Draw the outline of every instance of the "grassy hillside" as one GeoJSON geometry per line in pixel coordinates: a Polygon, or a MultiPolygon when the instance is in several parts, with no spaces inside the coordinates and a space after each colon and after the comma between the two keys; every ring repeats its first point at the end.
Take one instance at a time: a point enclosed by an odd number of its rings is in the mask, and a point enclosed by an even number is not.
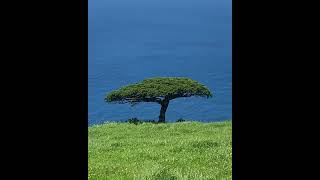
{"type": "Polygon", "coordinates": [[[114,180],[133,179],[141,180],[146,179],[157,179],[161,180],[170,179],[220,179],[231,179],[232,171],[231,120],[226,122],[212,123],[188,122],[160,124],[145,123],[137,125],[126,123],[112,123],[89,127],[89,153],[88,157],[89,163],[89,179],[110,179],[114,180]]]}

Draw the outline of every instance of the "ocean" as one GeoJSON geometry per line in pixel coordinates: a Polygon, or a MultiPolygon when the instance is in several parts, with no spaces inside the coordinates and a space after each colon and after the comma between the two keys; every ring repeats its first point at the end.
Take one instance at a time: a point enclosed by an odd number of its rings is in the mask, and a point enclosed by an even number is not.
{"type": "Polygon", "coordinates": [[[138,82],[146,78],[157,77],[188,77],[206,85],[213,93],[213,97],[209,99],[196,97],[180,98],[170,101],[166,116],[167,121],[172,122],[180,118],[205,122],[231,120],[232,115],[232,0],[108,0],[89,0],[89,30],[88,85],[88,125],[99,124],[109,121],[123,121],[135,117],[146,120],[158,120],[160,105],[153,103],[142,103],[132,107],[128,104],[108,104],[103,100],[107,93],[126,85],[138,82]]]}

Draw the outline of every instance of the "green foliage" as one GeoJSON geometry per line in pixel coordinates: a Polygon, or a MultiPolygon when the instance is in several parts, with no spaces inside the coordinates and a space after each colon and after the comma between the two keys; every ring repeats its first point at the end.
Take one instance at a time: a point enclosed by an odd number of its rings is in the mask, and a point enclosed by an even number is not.
{"type": "Polygon", "coordinates": [[[218,179],[232,179],[232,124],[230,120],[225,122],[210,123],[190,122],[170,123],[166,124],[142,123],[137,125],[126,123],[111,123],[89,127],[88,132],[88,170],[89,180],[111,179],[116,180],[128,179],[137,180],[148,179],[152,180],[157,179],[169,179],[186,180],[197,179],[201,180],[218,179]]]}
{"type": "Polygon", "coordinates": [[[128,119],[128,123],[133,124],[137,124],[135,125],[142,123],[142,121],[141,121],[137,118],[130,118],[132,119],[128,119]]]}
{"type": "Polygon", "coordinates": [[[175,98],[184,97],[196,96],[205,97],[209,98],[213,96],[209,89],[205,86],[196,81],[187,78],[177,77],[159,77],[155,78],[146,79],[138,83],[126,86],[112,92],[107,95],[105,99],[108,102],[128,103],[149,102],[161,102],[162,98],[167,98],[170,100],[175,98]]]}
{"type": "Polygon", "coordinates": [[[182,118],[178,118],[180,119],[176,120],[176,122],[185,122],[186,120],[182,118]]]}
{"type": "Polygon", "coordinates": [[[141,120],[137,118],[131,118],[126,121],[127,122],[131,124],[136,124],[136,125],[144,123],[158,123],[154,120],[141,120]]]}

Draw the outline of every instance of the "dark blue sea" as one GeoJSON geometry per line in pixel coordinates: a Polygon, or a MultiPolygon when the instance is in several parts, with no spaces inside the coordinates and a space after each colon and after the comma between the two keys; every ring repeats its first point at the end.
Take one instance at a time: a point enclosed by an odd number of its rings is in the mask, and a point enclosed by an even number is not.
{"type": "Polygon", "coordinates": [[[123,121],[134,117],[147,120],[158,120],[160,105],[151,103],[143,103],[132,107],[128,104],[107,104],[104,100],[105,95],[114,89],[152,77],[160,77],[174,76],[191,78],[205,84],[215,95],[210,99],[193,97],[189,98],[181,98],[170,101],[166,116],[167,121],[171,122],[181,118],[207,122],[228,120],[232,119],[232,12],[231,0],[89,0],[89,60],[88,91],[89,110],[88,119],[89,125],[102,123],[108,121],[123,121]]]}

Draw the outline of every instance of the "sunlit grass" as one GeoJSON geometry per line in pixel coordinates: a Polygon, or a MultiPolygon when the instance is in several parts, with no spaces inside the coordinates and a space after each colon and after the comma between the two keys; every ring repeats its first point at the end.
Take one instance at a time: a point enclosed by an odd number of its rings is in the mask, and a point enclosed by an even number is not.
{"type": "Polygon", "coordinates": [[[231,179],[232,173],[232,146],[231,121],[212,123],[188,122],[160,124],[145,123],[137,125],[126,123],[111,123],[89,127],[89,151],[88,155],[89,167],[88,171],[89,175],[89,179],[110,179],[114,180],[121,179],[135,179],[139,180],[146,179],[180,179],[231,179]]]}

